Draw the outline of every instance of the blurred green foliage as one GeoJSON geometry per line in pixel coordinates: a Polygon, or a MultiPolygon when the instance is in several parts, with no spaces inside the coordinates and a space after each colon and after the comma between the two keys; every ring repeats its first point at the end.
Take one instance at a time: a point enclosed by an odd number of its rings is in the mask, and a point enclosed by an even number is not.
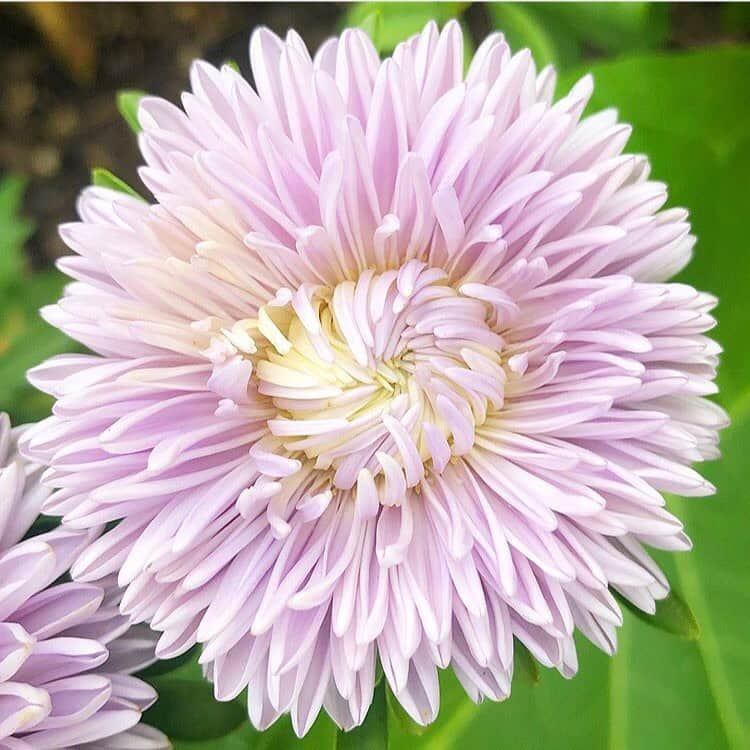
{"type": "Polygon", "coordinates": [[[588,54],[609,55],[657,48],[666,40],[669,29],[668,19],[669,9],[668,5],[645,2],[593,2],[589,3],[571,2],[541,2],[537,3],[488,3],[487,8],[494,28],[502,30],[513,50],[528,47],[533,54],[539,68],[551,63],[559,67],[566,67],[579,61],[588,54]]]}
{"type": "Polygon", "coordinates": [[[46,270],[32,274],[24,250],[24,244],[33,231],[33,223],[21,215],[20,210],[26,180],[16,175],[0,179],[0,411],[8,411],[14,424],[37,420],[49,414],[51,399],[30,387],[25,378],[26,370],[52,355],[76,348],[63,334],[44,323],[39,314],[39,308],[58,299],[64,284],[64,277],[57,270],[46,270]]]}
{"type": "MultiPolygon", "coordinates": [[[[486,13],[492,27],[503,31],[513,49],[529,48],[540,68],[549,63],[562,66],[574,64],[588,54],[609,55],[657,48],[666,41],[669,30],[669,7],[665,4],[645,2],[558,2],[523,3],[519,2],[495,2],[476,6],[486,13]]],[[[341,27],[358,26],[366,30],[381,53],[390,53],[400,41],[420,31],[428,21],[434,20],[440,25],[453,18],[461,19],[472,4],[467,2],[413,3],[367,2],[352,4],[343,17],[341,27]]]]}
{"type": "MultiPolygon", "coordinates": [[[[697,546],[691,554],[657,555],[680,594],[660,607],[661,630],[626,611],[617,656],[610,659],[580,638],[580,673],[572,682],[538,666],[519,650],[512,696],[505,704],[471,704],[450,672],[443,673],[439,721],[416,736],[412,725],[386,696],[391,750],[516,747],[526,750],[601,750],[696,748],[740,750],[750,747],[750,649],[747,644],[747,622],[750,615],[750,565],[747,560],[748,508],[745,487],[745,453],[750,437],[750,303],[746,290],[750,272],[746,228],[750,190],[750,48],[723,46],[690,53],[665,51],[675,6],[640,3],[497,3],[471,8],[493,27],[504,31],[514,49],[530,46],[540,66],[553,61],[561,71],[560,92],[586,72],[593,71],[596,89],[588,112],[614,105],[634,128],[628,151],[649,154],[654,176],[670,185],[670,205],[688,206],[698,241],[694,260],[680,278],[720,297],[717,336],[725,348],[720,374],[721,400],[734,423],[722,438],[723,459],[704,469],[718,488],[718,497],[706,500],[669,499],[697,546]],[[676,638],[664,630],[677,631],[688,638],[676,638]]],[[[37,307],[57,298],[63,283],[57,271],[30,272],[22,249],[33,228],[18,212],[25,182],[10,176],[0,182],[0,355],[0,405],[18,422],[43,416],[50,404],[26,385],[24,370],[50,355],[73,347],[64,337],[39,319],[37,307]]],[[[163,693],[147,719],[173,733],[176,750],[282,750],[286,748],[334,750],[337,740],[332,722],[322,715],[304,741],[296,740],[287,717],[260,734],[245,721],[244,696],[217,709],[194,656],[162,667],[147,676],[163,693]]],[[[469,3],[362,3],[346,8],[341,26],[360,25],[384,54],[432,18],[443,24],[449,17],[465,17],[469,3]]],[[[718,6],[724,29],[750,30],[748,6],[718,6]]],[[[135,106],[143,92],[127,92],[118,100],[123,113],[136,131],[135,106]]],[[[98,171],[93,181],[117,189],[129,189],[112,174],[98,171]]]]}

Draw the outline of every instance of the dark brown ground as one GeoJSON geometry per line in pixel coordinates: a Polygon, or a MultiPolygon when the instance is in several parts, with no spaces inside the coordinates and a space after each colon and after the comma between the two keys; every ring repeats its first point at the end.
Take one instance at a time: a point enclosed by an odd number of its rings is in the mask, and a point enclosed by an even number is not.
{"type": "MultiPolygon", "coordinates": [[[[186,84],[189,63],[198,56],[217,64],[233,57],[247,75],[247,43],[250,29],[262,23],[279,32],[295,27],[312,49],[336,30],[342,10],[338,3],[254,3],[250,4],[198,3],[133,4],[106,3],[50,7],[15,4],[0,5],[0,173],[17,172],[29,176],[24,212],[35,219],[38,230],[27,247],[36,265],[44,265],[64,251],[55,231],[58,223],[73,218],[75,195],[88,182],[91,166],[105,166],[130,183],[137,185],[136,169],[140,161],[134,138],[115,108],[115,93],[122,88],[141,89],[176,100],[186,84]]],[[[680,5],[674,14],[672,47],[693,47],[725,39],[715,5],[680,5]]],[[[486,32],[484,11],[478,6],[469,9],[469,24],[477,36],[486,32]]]]}

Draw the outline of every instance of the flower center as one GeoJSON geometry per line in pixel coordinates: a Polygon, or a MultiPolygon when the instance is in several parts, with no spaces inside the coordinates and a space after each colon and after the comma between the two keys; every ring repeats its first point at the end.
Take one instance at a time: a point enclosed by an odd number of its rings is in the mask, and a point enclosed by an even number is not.
{"type": "Polygon", "coordinates": [[[506,375],[501,361],[502,337],[493,330],[495,310],[470,283],[458,291],[449,284],[445,273],[414,259],[398,271],[364,272],[357,281],[343,281],[332,288],[305,284],[294,292],[284,289],[252,319],[241,321],[213,338],[209,353],[215,362],[214,379],[224,380],[223,368],[242,373],[246,384],[271,401],[275,412],[267,426],[287,456],[314,462],[315,470],[332,472],[332,486],[344,491],[357,487],[358,495],[366,495],[373,504],[397,505],[406,488],[417,486],[428,471],[441,473],[451,458],[468,452],[474,444],[476,427],[484,422],[488,410],[501,408],[506,375]]]}

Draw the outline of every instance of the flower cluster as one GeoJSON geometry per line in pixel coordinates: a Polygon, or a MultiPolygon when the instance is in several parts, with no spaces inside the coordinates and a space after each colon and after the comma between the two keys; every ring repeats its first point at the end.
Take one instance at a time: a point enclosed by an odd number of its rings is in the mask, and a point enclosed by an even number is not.
{"type": "Polygon", "coordinates": [[[64,748],[139,748],[143,750],[160,750],[171,746],[159,731],[138,723],[142,712],[157,698],[153,688],[129,674],[153,662],[153,640],[138,628],[129,629],[129,620],[118,612],[118,587],[57,581],[93,537],[93,532],[58,529],[23,539],[37,517],[42,503],[49,493],[40,482],[41,468],[23,461],[17,454],[17,441],[23,428],[11,429],[7,415],[0,414],[0,747],[4,750],[54,750],[64,748]]]}
{"type": "Polygon", "coordinates": [[[514,639],[567,677],[576,673],[575,629],[611,654],[622,617],[613,590],[649,613],[669,587],[645,546],[684,551],[691,543],[666,507],[662,492],[704,496],[714,490],[690,465],[714,457],[725,414],[710,402],[719,348],[707,335],[715,299],[669,279],[688,262],[694,241],[683,209],[663,210],[665,187],[650,180],[647,159],[622,153],[630,133],[611,110],[581,118],[593,85],[587,76],[554,103],[554,70],[537,71],[527,51],[512,55],[502,36],[494,33],[478,49],[465,75],[461,27],[451,22],[440,33],[433,23],[382,62],[365,33],[349,29],[311,56],[298,35],[256,30],[249,45],[255,89],[232,68],[195,63],[181,109],[151,96],[140,102],[142,179],[155,198],[153,204],[100,187],[83,191],[79,222],[61,227],[62,238],[76,254],[59,262],[74,283],[44,317],[93,352],[56,357],[31,371],[32,382],[57,399],[53,416],[23,436],[23,451],[49,468],[45,479],[57,489],[42,505],[86,544],[71,571],[80,583],[116,575],[124,588],[121,611],[161,632],[157,655],[171,657],[200,642],[203,663],[221,701],[248,688],[249,718],[262,729],[288,711],[298,734],[305,734],[322,707],[345,729],[362,722],[371,700],[378,661],[396,698],[416,721],[428,724],[439,712],[438,668],[451,667],[472,699],[504,699],[511,689],[514,639]]]}

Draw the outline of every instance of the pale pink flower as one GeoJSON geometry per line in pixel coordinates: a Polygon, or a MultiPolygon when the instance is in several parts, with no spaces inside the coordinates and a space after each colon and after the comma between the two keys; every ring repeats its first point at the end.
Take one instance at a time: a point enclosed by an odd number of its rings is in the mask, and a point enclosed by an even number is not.
{"type": "Polygon", "coordinates": [[[139,628],[129,628],[128,618],[118,613],[118,587],[69,582],[54,583],[93,537],[95,532],[59,528],[24,540],[49,492],[40,482],[41,468],[20,459],[15,446],[23,428],[11,429],[7,415],[0,413],[0,750],[58,750],[64,748],[159,750],[172,747],[159,731],[138,723],[142,712],[157,698],[154,689],[129,674],[153,662],[153,640],[139,628]]]}
{"type": "Polygon", "coordinates": [[[711,401],[719,346],[706,337],[716,299],[667,280],[688,262],[694,241],[683,209],[662,210],[666,187],[650,180],[647,158],[621,154],[630,133],[611,110],[580,119],[593,85],[588,76],[555,103],[553,69],[537,71],[527,50],[513,56],[499,33],[483,42],[465,75],[461,29],[450,22],[440,34],[433,23],[381,62],[366,34],[353,29],[325,43],[313,58],[294,31],[283,40],[260,28],[249,44],[255,89],[231,68],[195,62],[182,110],[151,96],[140,103],[142,179],[156,200],[151,204],[106,189],[90,188],[80,198],[81,222],[61,227],[64,242],[78,254],[59,264],[75,281],[45,318],[95,352],[56,357],[31,372],[32,382],[57,398],[55,413],[26,440],[27,453],[51,466],[46,479],[59,489],[43,506],[75,530],[121,521],[89,546],[72,570],[81,582],[119,573],[123,611],[163,632],[157,652],[167,658],[201,642],[203,662],[221,701],[235,697],[247,686],[250,718],[261,729],[289,711],[296,731],[304,735],[322,706],[345,729],[361,723],[370,705],[378,658],[394,695],[417,722],[429,723],[439,711],[438,668],[451,666],[473,700],[505,698],[511,689],[514,636],[542,663],[570,676],[577,670],[574,628],[611,654],[622,615],[611,588],[650,613],[669,586],[643,545],[682,551],[691,546],[680,522],[665,509],[662,492],[704,496],[714,490],[689,465],[717,455],[717,432],[727,419],[711,401]]]}

